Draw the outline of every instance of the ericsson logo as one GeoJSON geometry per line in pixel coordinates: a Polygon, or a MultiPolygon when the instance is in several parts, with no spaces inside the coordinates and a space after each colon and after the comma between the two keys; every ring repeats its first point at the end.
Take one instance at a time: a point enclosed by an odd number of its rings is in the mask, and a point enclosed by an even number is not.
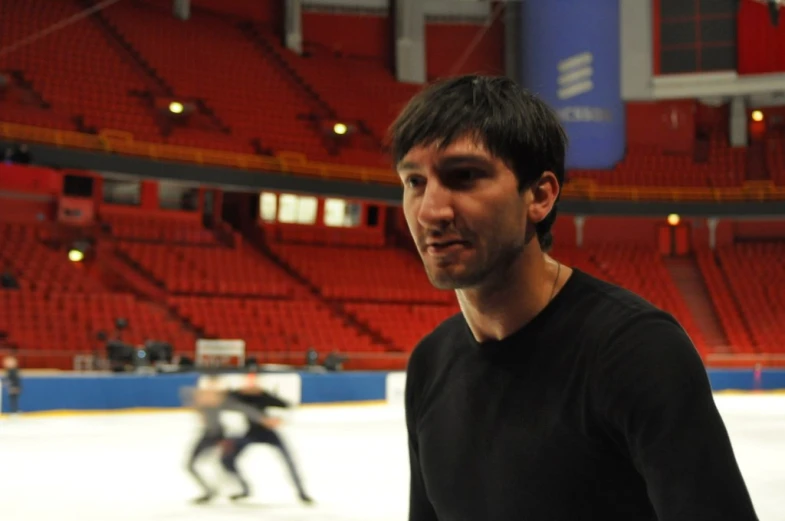
{"type": "MultiPolygon", "coordinates": [[[[557,83],[557,96],[559,100],[569,100],[590,92],[594,89],[593,74],[593,54],[589,52],[584,52],[572,56],[558,62],[557,67],[558,74],[557,83]]],[[[611,112],[603,108],[579,105],[581,106],[564,106],[559,108],[557,112],[562,122],[608,122],[612,120],[611,112]]]]}
{"type": "Polygon", "coordinates": [[[557,92],[558,98],[563,100],[570,99],[590,91],[595,87],[592,80],[593,74],[593,55],[589,52],[584,52],[560,61],[557,66],[558,72],[558,90],[557,92]]]}

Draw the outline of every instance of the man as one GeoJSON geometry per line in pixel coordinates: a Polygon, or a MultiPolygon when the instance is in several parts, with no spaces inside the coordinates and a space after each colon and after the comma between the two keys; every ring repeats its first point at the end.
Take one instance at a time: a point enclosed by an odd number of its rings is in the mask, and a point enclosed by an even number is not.
{"type": "Polygon", "coordinates": [[[16,357],[9,355],[4,358],[3,363],[6,373],[7,380],[6,385],[8,391],[9,403],[9,409],[10,413],[15,414],[19,412],[19,399],[22,388],[21,378],[16,357]]]}
{"type": "Polygon", "coordinates": [[[251,374],[246,386],[238,391],[232,392],[228,395],[239,402],[256,409],[261,415],[261,421],[254,421],[249,416],[247,432],[241,438],[227,440],[222,458],[222,464],[225,470],[234,476],[241,486],[241,492],[231,497],[232,501],[248,497],[250,493],[248,482],[241,474],[237,466],[237,459],[242,451],[252,443],[268,444],[278,449],[288,468],[293,483],[297,489],[300,500],[305,504],[311,505],[313,501],[305,490],[293,460],[283,441],[275,429],[280,426],[280,419],[270,417],[265,414],[265,408],[272,407],[287,408],[291,405],[275,395],[266,392],[255,385],[255,375],[251,374]]]}
{"type": "Polygon", "coordinates": [[[463,76],[432,85],[412,99],[391,127],[391,152],[404,187],[402,208],[431,284],[440,289],[455,290],[462,312],[446,320],[420,342],[412,353],[407,372],[405,399],[411,470],[410,521],[549,520],[753,521],[756,517],[699,355],[677,321],[635,294],[568,267],[547,255],[565,166],[566,136],[551,108],[507,78],[463,76]]]}

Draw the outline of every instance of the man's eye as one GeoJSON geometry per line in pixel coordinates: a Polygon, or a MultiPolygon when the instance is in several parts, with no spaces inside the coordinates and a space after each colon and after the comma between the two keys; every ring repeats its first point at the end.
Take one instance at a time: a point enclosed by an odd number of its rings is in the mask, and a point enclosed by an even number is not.
{"type": "Polygon", "coordinates": [[[423,183],[423,179],[418,176],[409,176],[404,180],[405,185],[411,188],[416,188],[422,185],[423,183]]]}
{"type": "Polygon", "coordinates": [[[474,181],[478,179],[481,173],[476,170],[472,169],[459,169],[461,170],[456,170],[452,173],[451,177],[454,182],[461,183],[466,183],[474,181]]]}

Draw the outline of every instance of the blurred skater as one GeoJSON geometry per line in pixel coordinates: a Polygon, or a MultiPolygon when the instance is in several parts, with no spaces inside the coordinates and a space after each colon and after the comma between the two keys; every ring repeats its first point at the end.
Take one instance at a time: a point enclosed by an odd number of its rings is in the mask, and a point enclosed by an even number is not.
{"type": "Polygon", "coordinates": [[[261,421],[256,422],[249,418],[248,429],[243,437],[236,439],[230,439],[225,443],[222,461],[225,470],[235,476],[241,487],[241,492],[230,498],[234,500],[245,498],[250,495],[248,483],[238,470],[236,463],[241,452],[249,445],[253,443],[260,443],[272,445],[279,450],[287,465],[292,480],[298,492],[300,500],[305,503],[310,505],[313,501],[305,490],[293,460],[282,439],[275,430],[281,423],[281,419],[267,417],[264,410],[268,407],[287,408],[291,405],[280,398],[253,385],[253,381],[249,380],[248,386],[238,391],[230,393],[231,396],[248,405],[255,407],[265,418],[261,421]]]}
{"type": "Polygon", "coordinates": [[[19,399],[22,388],[21,379],[19,371],[17,358],[9,355],[4,358],[3,363],[6,373],[6,377],[2,383],[8,388],[9,402],[9,412],[15,414],[19,412],[19,399]]]}
{"type": "Polygon", "coordinates": [[[202,435],[193,448],[187,464],[187,469],[204,491],[203,495],[193,501],[198,504],[205,503],[211,500],[215,495],[215,491],[197,471],[195,465],[198,459],[208,450],[221,444],[225,439],[225,433],[220,418],[221,411],[226,410],[238,411],[246,415],[250,423],[266,420],[263,415],[258,409],[244,404],[229,394],[220,387],[217,376],[209,374],[206,378],[206,383],[204,387],[195,389],[185,389],[183,393],[183,399],[186,405],[191,405],[199,412],[203,425],[202,435]]]}

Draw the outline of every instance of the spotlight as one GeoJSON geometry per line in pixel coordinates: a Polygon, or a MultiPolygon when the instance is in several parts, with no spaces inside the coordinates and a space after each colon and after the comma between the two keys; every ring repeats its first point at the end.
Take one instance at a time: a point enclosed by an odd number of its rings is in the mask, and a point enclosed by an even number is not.
{"type": "Polygon", "coordinates": [[[675,214],[670,214],[667,218],[667,220],[668,224],[672,226],[677,226],[678,225],[680,221],[680,217],[679,215],[674,213],[675,214]]]}
{"type": "Polygon", "coordinates": [[[169,111],[174,114],[182,114],[184,110],[184,105],[181,103],[177,101],[172,101],[169,105],[169,111]]]}
{"type": "Polygon", "coordinates": [[[338,122],[334,124],[333,129],[334,133],[338,135],[345,135],[348,131],[348,126],[343,123],[338,122]]]}
{"type": "Polygon", "coordinates": [[[764,120],[764,115],[762,111],[758,110],[754,110],[751,114],[751,116],[752,120],[756,122],[760,122],[764,120]]]}
{"type": "Polygon", "coordinates": [[[76,263],[81,262],[84,258],[84,253],[81,251],[77,249],[73,249],[69,250],[68,255],[69,260],[76,263]]]}

